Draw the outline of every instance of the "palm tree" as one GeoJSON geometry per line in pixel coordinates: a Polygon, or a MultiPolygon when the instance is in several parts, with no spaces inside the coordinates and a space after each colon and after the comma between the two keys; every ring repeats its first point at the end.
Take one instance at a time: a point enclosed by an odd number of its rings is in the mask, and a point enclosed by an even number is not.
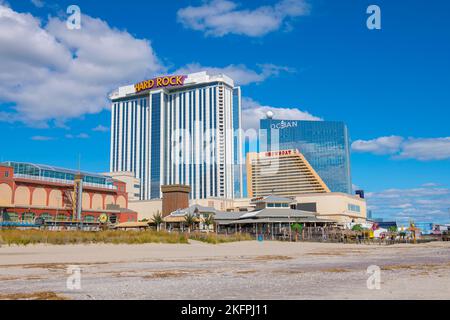
{"type": "Polygon", "coordinates": [[[363,230],[363,227],[359,224],[357,224],[352,227],[352,231],[356,231],[359,232],[363,230]]]}
{"type": "Polygon", "coordinates": [[[203,223],[205,224],[207,228],[207,232],[209,232],[210,226],[214,224],[214,218],[212,214],[206,214],[204,218],[204,219],[203,223]]]}
{"type": "Polygon", "coordinates": [[[185,223],[188,228],[188,233],[192,232],[191,231],[191,227],[195,224],[196,220],[196,216],[194,214],[188,213],[185,217],[185,223]]]}
{"type": "Polygon", "coordinates": [[[390,226],[388,229],[389,232],[396,233],[398,229],[397,228],[396,226],[390,226]]]}
{"type": "Polygon", "coordinates": [[[299,223],[297,219],[295,224],[291,226],[292,230],[295,231],[296,236],[295,238],[297,242],[300,234],[302,234],[302,240],[303,238],[303,231],[304,227],[303,224],[299,223]]]}
{"type": "Polygon", "coordinates": [[[162,215],[159,210],[153,215],[152,220],[152,221],[155,225],[156,223],[157,231],[160,231],[160,227],[164,220],[162,216],[162,215]]]}

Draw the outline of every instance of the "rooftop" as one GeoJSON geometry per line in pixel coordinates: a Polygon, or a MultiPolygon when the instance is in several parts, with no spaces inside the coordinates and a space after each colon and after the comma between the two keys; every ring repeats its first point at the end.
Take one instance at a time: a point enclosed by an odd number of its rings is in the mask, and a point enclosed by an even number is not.
{"type": "Polygon", "coordinates": [[[70,169],[54,166],[25,162],[9,161],[8,161],[0,163],[3,165],[13,167],[17,164],[33,167],[39,170],[46,170],[64,173],[72,174],[77,175],[75,174],[80,174],[86,176],[96,177],[101,178],[107,178],[109,177],[98,173],[94,173],[83,171],[81,171],[70,169]]]}
{"type": "Polygon", "coordinates": [[[270,195],[264,197],[255,199],[254,202],[257,203],[291,203],[295,202],[292,198],[276,196],[277,195],[270,195]]]}
{"type": "MultiPolygon", "coordinates": [[[[223,82],[231,87],[235,86],[233,79],[224,74],[212,74],[206,71],[201,72],[193,73],[183,76],[184,80],[183,85],[179,86],[157,86],[151,89],[140,92],[137,91],[134,84],[120,87],[111,93],[109,97],[111,100],[115,100],[125,98],[129,96],[133,96],[139,94],[147,93],[150,91],[154,91],[163,89],[169,91],[178,90],[185,87],[191,87],[196,85],[205,84],[216,82],[223,82]]],[[[168,77],[174,76],[176,75],[168,75],[168,77]]],[[[162,77],[156,77],[154,80],[162,77]]]]}
{"type": "Polygon", "coordinates": [[[1,165],[12,167],[14,171],[14,176],[21,178],[26,178],[53,181],[57,182],[68,181],[73,181],[76,175],[82,175],[84,183],[101,186],[113,186],[113,180],[111,177],[100,174],[81,171],[46,165],[24,162],[7,161],[0,163],[1,165]]]}
{"type": "Polygon", "coordinates": [[[304,211],[287,208],[282,210],[269,208],[266,208],[261,210],[248,212],[240,216],[240,219],[251,218],[256,218],[279,217],[302,218],[311,217],[315,217],[315,214],[311,212],[304,211]]]}
{"type": "Polygon", "coordinates": [[[196,204],[194,205],[193,205],[188,208],[177,210],[171,213],[170,216],[184,216],[188,214],[194,214],[197,210],[199,214],[208,213],[216,214],[217,212],[218,211],[214,208],[210,207],[206,207],[196,204]]]}

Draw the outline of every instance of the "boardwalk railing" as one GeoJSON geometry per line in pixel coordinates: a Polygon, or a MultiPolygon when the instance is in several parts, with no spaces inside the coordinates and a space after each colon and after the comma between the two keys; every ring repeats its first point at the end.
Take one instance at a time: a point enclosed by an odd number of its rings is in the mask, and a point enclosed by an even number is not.
{"type": "Polygon", "coordinates": [[[401,237],[395,233],[388,233],[385,237],[379,238],[370,237],[370,231],[356,231],[344,229],[325,227],[305,227],[300,231],[290,230],[287,228],[276,230],[278,232],[270,233],[272,232],[255,233],[254,230],[241,230],[250,234],[259,240],[271,240],[297,242],[314,242],[337,243],[353,243],[358,244],[381,245],[422,243],[439,240],[441,239],[436,238],[432,239],[428,238],[418,239],[415,240],[411,237],[401,237]]]}

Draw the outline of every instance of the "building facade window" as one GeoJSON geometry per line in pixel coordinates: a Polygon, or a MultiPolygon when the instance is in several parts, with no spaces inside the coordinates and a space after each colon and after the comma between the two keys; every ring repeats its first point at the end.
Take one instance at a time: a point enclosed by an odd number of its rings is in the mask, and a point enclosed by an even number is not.
{"type": "Polygon", "coordinates": [[[24,221],[34,221],[35,217],[35,214],[31,212],[27,212],[23,214],[22,219],[24,221]]]}
{"type": "Polygon", "coordinates": [[[54,220],[54,216],[48,213],[43,213],[40,215],[40,219],[41,217],[44,221],[48,222],[46,221],[52,221],[54,220]]]}
{"type": "Polygon", "coordinates": [[[350,166],[350,158],[349,137],[347,127],[343,122],[323,121],[304,121],[284,120],[264,119],[259,122],[261,130],[258,148],[258,152],[296,149],[305,156],[306,159],[319,175],[332,192],[341,192],[351,194],[352,188],[350,166]]]}
{"type": "Polygon", "coordinates": [[[83,220],[85,221],[83,222],[90,223],[94,223],[95,221],[95,217],[91,215],[86,215],[88,216],[85,216],[83,220]]]}
{"type": "Polygon", "coordinates": [[[361,209],[359,205],[349,204],[348,205],[348,209],[349,211],[358,212],[358,213],[361,212],[361,209]]]}
{"type": "Polygon", "coordinates": [[[162,101],[161,97],[162,93],[152,94],[151,111],[151,190],[151,198],[155,199],[160,197],[160,173],[161,165],[160,161],[161,137],[161,105],[162,101]]]}

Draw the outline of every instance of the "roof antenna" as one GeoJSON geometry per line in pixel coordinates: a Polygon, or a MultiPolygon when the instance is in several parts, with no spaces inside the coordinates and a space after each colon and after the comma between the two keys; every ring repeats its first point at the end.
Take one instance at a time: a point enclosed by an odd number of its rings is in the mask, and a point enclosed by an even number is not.
{"type": "Polygon", "coordinates": [[[78,157],[78,171],[79,175],[81,172],[80,168],[81,162],[81,156],[79,152],[78,157]]]}

